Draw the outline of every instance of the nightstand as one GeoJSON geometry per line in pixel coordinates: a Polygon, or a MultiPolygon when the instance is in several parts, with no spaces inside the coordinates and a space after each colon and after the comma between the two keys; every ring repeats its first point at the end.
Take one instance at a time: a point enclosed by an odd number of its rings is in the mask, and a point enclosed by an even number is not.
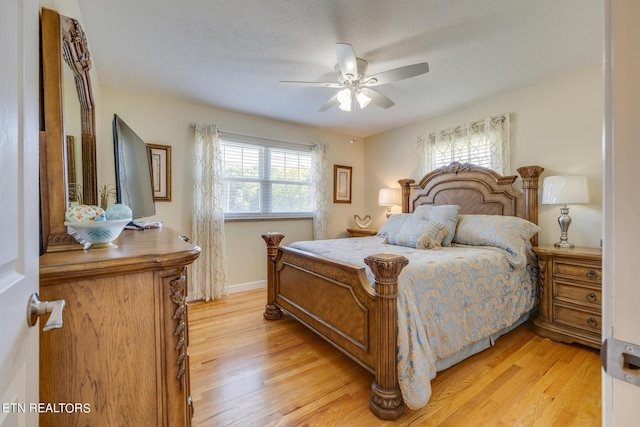
{"type": "Polygon", "coordinates": [[[538,257],[539,273],[539,317],[534,321],[533,328],[538,335],[558,341],[569,343],[575,342],[596,348],[601,347],[602,295],[602,251],[598,248],[575,247],[570,249],[558,248],[550,244],[532,248],[538,257]]]}
{"type": "Polygon", "coordinates": [[[377,229],[365,228],[367,229],[352,228],[348,228],[347,231],[349,233],[349,237],[361,237],[374,236],[377,234],[379,230],[377,229]]]}

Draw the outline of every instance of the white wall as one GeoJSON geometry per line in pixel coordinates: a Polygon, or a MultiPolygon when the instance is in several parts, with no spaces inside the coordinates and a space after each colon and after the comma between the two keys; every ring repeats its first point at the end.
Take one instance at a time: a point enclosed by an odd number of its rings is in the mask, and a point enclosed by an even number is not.
{"type": "MultiPolygon", "coordinates": [[[[332,204],[331,214],[332,218],[331,237],[346,237],[346,228],[354,226],[353,215],[364,211],[364,146],[363,142],[349,143],[349,136],[332,133],[321,129],[268,119],[169,98],[144,95],[103,86],[101,90],[101,102],[98,111],[103,125],[98,136],[98,180],[100,184],[114,184],[114,160],[111,123],[114,114],[118,114],[145,142],[172,146],[172,202],[156,202],[157,215],[153,219],[162,220],[165,225],[187,234],[191,233],[192,175],[194,128],[192,124],[197,122],[214,123],[224,130],[277,139],[310,143],[321,142],[329,144],[328,154],[329,164],[352,165],[353,191],[351,204],[332,204]]],[[[260,234],[269,231],[281,231],[287,236],[284,243],[299,240],[312,239],[312,229],[311,220],[267,221],[228,221],[225,226],[227,246],[229,285],[264,280],[266,271],[266,249],[260,234]]],[[[196,244],[198,236],[191,236],[196,244]]]]}
{"type": "MultiPolygon", "coordinates": [[[[573,219],[569,232],[569,241],[577,245],[596,247],[600,245],[602,222],[602,143],[603,97],[602,70],[597,67],[523,89],[516,90],[475,103],[454,112],[399,128],[367,138],[365,152],[365,207],[374,219],[374,224],[378,226],[385,222],[384,208],[377,206],[377,192],[380,187],[399,187],[397,180],[403,178],[420,178],[415,175],[418,163],[416,152],[416,140],[418,136],[495,114],[510,113],[511,125],[511,158],[512,174],[517,174],[516,168],[527,165],[539,165],[545,168],[542,177],[561,174],[586,175],[588,179],[591,204],[570,206],[570,215],[573,219]]],[[[556,243],[561,235],[556,219],[560,215],[559,206],[540,205],[539,222],[542,229],[539,235],[539,244],[556,243]]]]}

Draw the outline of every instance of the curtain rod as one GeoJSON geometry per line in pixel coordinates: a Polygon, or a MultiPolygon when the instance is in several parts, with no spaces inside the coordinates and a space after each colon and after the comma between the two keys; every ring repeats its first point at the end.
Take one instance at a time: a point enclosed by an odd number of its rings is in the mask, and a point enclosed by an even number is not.
{"type": "MultiPolygon", "coordinates": [[[[313,143],[308,143],[284,140],[272,138],[253,135],[236,132],[219,128],[218,129],[219,132],[231,135],[248,138],[258,139],[262,140],[282,143],[300,145],[310,147],[314,147],[317,145],[313,143]]],[[[194,127],[197,125],[193,122],[190,126],[194,127]]]]}

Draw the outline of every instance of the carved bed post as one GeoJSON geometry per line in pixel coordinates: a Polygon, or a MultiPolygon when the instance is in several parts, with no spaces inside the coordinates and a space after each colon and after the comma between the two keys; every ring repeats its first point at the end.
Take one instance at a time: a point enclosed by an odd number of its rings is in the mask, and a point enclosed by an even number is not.
{"type": "Polygon", "coordinates": [[[397,343],[397,311],[398,277],[403,268],[408,264],[408,260],[402,256],[387,254],[376,254],[367,257],[364,261],[371,269],[375,277],[375,288],[378,314],[377,349],[375,380],[372,385],[372,390],[369,402],[370,410],[381,419],[397,419],[403,414],[405,409],[398,381],[396,365],[397,343]]]}
{"type": "Polygon", "coordinates": [[[275,305],[275,263],[280,243],[285,236],[281,233],[275,232],[269,232],[262,235],[262,237],[267,245],[267,303],[265,306],[264,318],[268,320],[275,320],[282,317],[282,310],[275,305]]]}
{"type": "Polygon", "coordinates": [[[409,213],[409,200],[411,193],[411,186],[415,181],[412,179],[402,179],[397,181],[401,185],[402,197],[402,213],[409,213]]]}
{"type": "MultiPolygon", "coordinates": [[[[523,181],[522,185],[525,198],[526,219],[538,225],[538,200],[539,178],[544,169],[543,167],[535,165],[533,166],[524,166],[517,169],[523,181]]],[[[538,238],[537,233],[531,240],[532,246],[537,246],[538,238]]]]}

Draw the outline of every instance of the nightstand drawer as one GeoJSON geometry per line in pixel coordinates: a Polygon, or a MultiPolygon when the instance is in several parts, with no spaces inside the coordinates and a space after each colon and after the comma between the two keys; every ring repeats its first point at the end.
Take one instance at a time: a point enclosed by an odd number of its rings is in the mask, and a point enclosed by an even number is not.
{"type": "Polygon", "coordinates": [[[577,279],[601,282],[602,276],[602,271],[600,266],[596,266],[585,263],[585,265],[575,261],[566,261],[557,259],[553,261],[554,276],[560,276],[577,279]]]}
{"type": "Polygon", "coordinates": [[[581,286],[573,283],[568,283],[560,281],[554,281],[554,298],[561,300],[583,304],[586,303],[591,305],[596,309],[600,311],[602,294],[601,289],[592,287],[581,286]]]}
{"type": "Polygon", "coordinates": [[[562,305],[554,305],[554,321],[558,323],[599,333],[601,332],[601,314],[580,310],[562,305]]]}

